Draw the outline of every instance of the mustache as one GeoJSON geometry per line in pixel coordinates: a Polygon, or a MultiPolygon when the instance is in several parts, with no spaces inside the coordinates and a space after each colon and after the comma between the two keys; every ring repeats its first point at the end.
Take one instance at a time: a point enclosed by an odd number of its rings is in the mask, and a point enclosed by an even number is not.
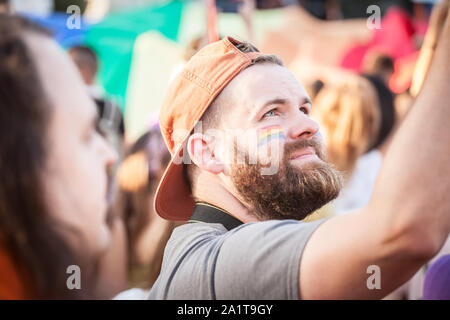
{"type": "Polygon", "coordinates": [[[325,155],[322,143],[321,142],[320,138],[314,136],[311,138],[306,138],[287,143],[285,144],[284,149],[284,159],[290,159],[291,154],[294,152],[307,147],[311,147],[315,150],[316,154],[321,160],[325,161],[325,155]]]}

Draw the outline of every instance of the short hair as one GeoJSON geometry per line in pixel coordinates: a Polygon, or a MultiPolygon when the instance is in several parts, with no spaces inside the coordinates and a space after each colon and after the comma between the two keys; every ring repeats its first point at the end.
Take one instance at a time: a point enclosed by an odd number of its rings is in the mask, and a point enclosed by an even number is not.
{"type": "Polygon", "coordinates": [[[82,45],[72,46],[68,51],[72,57],[75,64],[80,68],[86,68],[91,71],[93,77],[95,76],[98,70],[98,60],[97,56],[95,52],[92,48],[82,45]]]}
{"type": "MultiPolygon", "coordinates": [[[[230,105],[222,102],[222,91],[211,103],[200,119],[196,126],[200,123],[203,131],[213,128],[216,129],[221,128],[224,119],[224,115],[228,114],[224,109],[230,105]]],[[[196,176],[197,166],[189,161],[186,165],[184,163],[183,174],[185,179],[190,188],[192,194],[194,180],[196,176]]],[[[282,62],[276,55],[266,54],[262,54],[253,60],[251,64],[246,67],[248,68],[256,64],[267,63],[271,63],[283,66],[282,62]]],[[[256,52],[261,52],[254,46],[247,42],[243,42],[234,46],[243,53],[256,52]]],[[[186,159],[189,159],[189,155],[185,154],[186,159]]]]}

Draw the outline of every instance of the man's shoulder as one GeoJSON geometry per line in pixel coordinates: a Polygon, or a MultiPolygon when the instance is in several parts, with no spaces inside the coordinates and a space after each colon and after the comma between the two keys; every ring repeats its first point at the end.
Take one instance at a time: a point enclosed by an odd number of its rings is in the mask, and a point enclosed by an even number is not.
{"type": "Polygon", "coordinates": [[[170,241],[177,240],[185,240],[188,238],[190,239],[198,237],[210,237],[212,238],[220,236],[228,232],[221,224],[215,223],[190,222],[189,222],[188,222],[174,229],[170,241]]]}
{"type": "Polygon", "coordinates": [[[173,232],[172,237],[175,238],[190,236],[201,236],[210,237],[236,234],[250,232],[259,232],[290,229],[306,229],[310,226],[321,224],[322,220],[311,222],[305,222],[294,220],[269,220],[265,221],[253,222],[243,224],[231,230],[227,230],[224,226],[218,223],[189,222],[178,227],[173,232]]]}
{"type": "Polygon", "coordinates": [[[293,220],[273,220],[268,221],[243,224],[229,231],[219,224],[207,223],[188,223],[175,229],[166,247],[161,274],[150,295],[154,299],[194,298],[198,299],[233,298],[296,298],[298,294],[295,287],[287,287],[285,283],[295,283],[298,276],[298,271],[300,255],[307,240],[313,231],[319,226],[322,221],[318,221],[306,223],[293,220]],[[281,277],[287,278],[281,285],[273,282],[281,277]]]}
{"type": "Polygon", "coordinates": [[[189,222],[174,229],[165,249],[165,259],[177,259],[177,257],[184,256],[184,252],[194,252],[191,248],[202,249],[220,242],[220,240],[228,231],[220,224],[193,222],[189,222]]]}
{"type": "Polygon", "coordinates": [[[212,245],[222,247],[223,244],[228,242],[233,243],[239,243],[242,245],[248,244],[253,246],[256,241],[266,242],[277,241],[277,239],[285,239],[281,241],[290,241],[286,235],[292,234],[291,240],[295,242],[295,238],[303,237],[307,238],[324,220],[309,222],[302,222],[294,220],[269,220],[259,222],[245,223],[231,230],[227,230],[224,226],[218,223],[212,223],[190,222],[176,228],[173,232],[167,246],[169,252],[181,250],[188,250],[193,246],[206,248],[212,245]]]}

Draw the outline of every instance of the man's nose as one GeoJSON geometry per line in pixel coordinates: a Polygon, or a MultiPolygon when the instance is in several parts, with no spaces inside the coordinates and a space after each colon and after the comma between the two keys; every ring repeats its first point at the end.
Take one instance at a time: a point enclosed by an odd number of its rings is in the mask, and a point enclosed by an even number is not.
{"type": "Polygon", "coordinates": [[[308,115],[302,113],[291,118],[290,128],[288,133],[289,139],[294,140],[301,138],[307,139],[312,137],[319,131],[319,126],[317,122],[311,119],[308,115]]]}

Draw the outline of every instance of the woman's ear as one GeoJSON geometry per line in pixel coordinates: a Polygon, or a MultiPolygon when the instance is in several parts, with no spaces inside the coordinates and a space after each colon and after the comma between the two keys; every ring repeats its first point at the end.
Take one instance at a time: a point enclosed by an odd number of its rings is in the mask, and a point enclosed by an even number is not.
{"type": "Polygon", "coordinates": [[[215,144],[216,140],[211,136],[205,134],[199,133],[193,133],[188,139],[187,146],[187,150],[192,161],[196,165],[201,169],[209,172],[214,174],[218,174],[224,171],[224,165],[220,159],[215,152],[215,144]]]}

